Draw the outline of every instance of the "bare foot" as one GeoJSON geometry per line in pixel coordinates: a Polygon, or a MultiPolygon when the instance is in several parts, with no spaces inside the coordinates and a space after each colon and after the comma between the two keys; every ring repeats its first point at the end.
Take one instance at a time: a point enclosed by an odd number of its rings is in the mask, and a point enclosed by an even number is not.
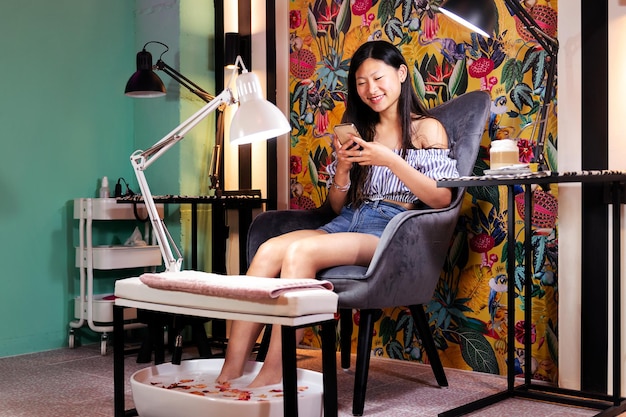
{"type": "Polygon", "coordinates": [[[223,367],[219,375],[216,379],[216,383],[221,384],[226,384],[233,380],[238,378],[242,376],[243,374],[242,372],[238,372],[234,370],[226,369],[226,367],[223,367]]]}
{"type": "Polygon", "coordinates": [[[282,380],[282,369],[280,368],[276,369],[276,367],[267,370],[264,366],[259,372],[252,382],[246,388],[256,388],[271,385],[281,384],[282,380]]]}

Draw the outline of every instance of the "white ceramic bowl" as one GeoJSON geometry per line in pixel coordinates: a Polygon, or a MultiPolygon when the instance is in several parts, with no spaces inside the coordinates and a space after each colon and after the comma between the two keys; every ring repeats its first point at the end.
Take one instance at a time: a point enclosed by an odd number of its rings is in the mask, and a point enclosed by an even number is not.
{"type": "MultiPolygon", "coordinates": [[[[171,417],[175,416],[194,417],[283,417],[282,384],[251,390],[244,389],[259,371],[262,363],[250,362],[246,365],[244,375],[231,383],[230,389],[219,389],[215,382],[223,363],[223,359],[184,360],[179,366],[166,363],[142,369],[131,375],[131,386],[135,407],[140,417],[171,417]]],[[[299,417],[322,417],[322,374],[313,371],[298,369],[297,373],[299,394],[298,399],[299,417]]]]}

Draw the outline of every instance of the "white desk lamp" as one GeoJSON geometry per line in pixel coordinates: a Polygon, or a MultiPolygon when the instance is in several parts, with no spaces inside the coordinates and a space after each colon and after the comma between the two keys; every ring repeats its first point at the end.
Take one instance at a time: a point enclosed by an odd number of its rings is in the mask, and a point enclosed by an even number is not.
{"type": "Polygon", "coordinates": [[[159,217],[156,206],[148,185],[144,172],[148,167],[175,144],[184,138],[186,134],[207,116],[221,107],[239,103],[240,105],[232,119],[230,130],[230,144],[239,145],[276,137],[291,130],[289,123],[281,111],[274,105],[263,98],[261,86],[258,78],[255,74],[248,72],[241,57],[237,56],[232,73],[225,90],[213,98],[204,106],[147,150],[138,150],[133,153],[130,158],[158,244],[160,248],[166,271],[171,272],[177,272],[181,270],[182,262],[182,255],[168,231],[163,220],[159,217]],[[236,79],[237,101],[230,88],[235,74],[240,67],[243,71],[236,79]],[[177,253],[175,258],[173,250],[177,253]]]}

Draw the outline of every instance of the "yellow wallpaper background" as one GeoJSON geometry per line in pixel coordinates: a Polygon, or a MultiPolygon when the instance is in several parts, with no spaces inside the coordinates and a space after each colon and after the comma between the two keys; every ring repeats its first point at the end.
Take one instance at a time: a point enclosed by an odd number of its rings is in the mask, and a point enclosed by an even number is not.
{"type": "MultiPolygon", "coordinates": [[[[546,54],[511,14],[501,0],[495,0],[499,16],[495,37],[485,38],[469,31],[438,12],[439,0],[290,0],[290,120],[292,127],[290,161],[291,209],[309,209],[321,205],[326,197],[327,165],[332,161],[331,128],[341,120],[346,96],[346,81],[351,55],[362,43],[372,39],[384,39],[396,45],[407,59],[414,87],[429,109],[468,91],[485,90],[492,95],[492,110],[475,167],[475,175],[489,168],[489,148],[491,141],[506,138],[517,138],[521,161],[529,163],[535,144],[531,136],[535,115],[543,101],[546,54]]],[[[492,187],[469,188],[438,288],[427,308],[431,326],[444,366],[505,375],[507,350],[506,275],[506,190],[492,187]]],[[[544,190],[534,189],[533,232],[532,241],[534,250],[532,355],[530,362],[535,378],[556,383],[558,358],[557,197],[555,189],[544,190]]],[[[427,362],[407,308],[399,307],[382,311],[376,324],[373,347],[374,354],[399,359],[427,362]]],[[[549,35],[556,35],[557,1],[527,0],[521,3],[549,35]]],[[[516,251],[517,318],[523,317],[523,225],[518,222],[515,232],[519,239],[516,251]]],[[[549,112],[548,135],[544,153],[550,169],[556,171],[556,102],[554,98],[549,112]]],[[[516,321],[516,369],[521,374],[528,359],[522,354],[523,319],[516,321]]],[[[318,345],[316,329],[310,329],[306,336],[309,344],[318,345]]],[[[522,193],[516,196],[517,211],[524,212],[522,193]]],[[[358,324],[357,310],[353,320],[358,324]]]]}

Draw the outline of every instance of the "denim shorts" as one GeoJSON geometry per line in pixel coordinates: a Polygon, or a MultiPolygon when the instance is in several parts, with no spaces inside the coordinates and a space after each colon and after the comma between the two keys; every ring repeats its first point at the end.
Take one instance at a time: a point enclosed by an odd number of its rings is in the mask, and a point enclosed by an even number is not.
{"type": "Polygon", "coordinates": [[[389,221],[396,215],[407,210],[402,206],[380,200],[372,201],[367,200],[359,208],[353,208],[349,205],[343,207],[339,215],[328,223],[318,228],[329,233],[351,232],[371,234],[380,237],[389,221]]]}

